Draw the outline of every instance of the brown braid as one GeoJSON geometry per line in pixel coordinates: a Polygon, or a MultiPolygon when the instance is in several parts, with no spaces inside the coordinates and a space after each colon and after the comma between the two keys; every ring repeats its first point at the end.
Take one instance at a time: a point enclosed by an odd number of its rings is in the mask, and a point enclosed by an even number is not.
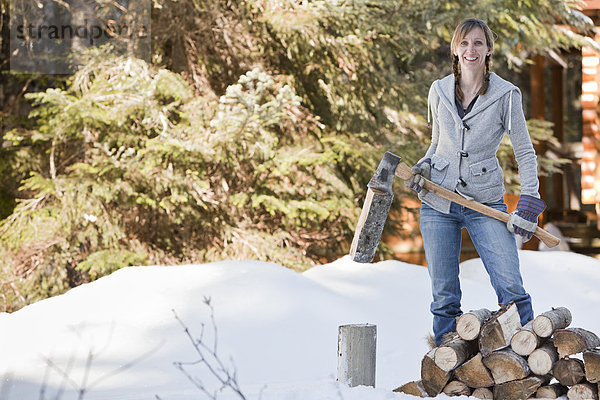
{"type": "Polygon", "coordinates": [[[491,55],[487,55],[485,59],[485,68],[484,81],[478,93],[480,95],[484,95],[487,91],[489,87],[490,76],[491,72],[490,71],[491,55]]]}
{"type": "Polygon", "coordinates": [[[452,68],[455,79],[455,94],[457,98],[461,101],[464,99],[464,95],[461,88],[459,83],[460,81],[460,76],[461,76],[459,64],[459,60],[458,56],[454,55],[453,58],[453,63],[452,68]]]}

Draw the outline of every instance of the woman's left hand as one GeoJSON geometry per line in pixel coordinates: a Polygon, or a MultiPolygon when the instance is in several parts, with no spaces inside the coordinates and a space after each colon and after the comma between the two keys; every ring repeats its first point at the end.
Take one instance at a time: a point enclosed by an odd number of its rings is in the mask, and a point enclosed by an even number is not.
{"type": "Polygon", "coordinates": [[[531,239],[537,228],[538,217],[544,210],[546,206],[543,200],[527,195],[522,195],[519,199],[516,209],[510,216],[507,225],[508,230],[523,237],[523,242],[526,242],[531,239]]]}

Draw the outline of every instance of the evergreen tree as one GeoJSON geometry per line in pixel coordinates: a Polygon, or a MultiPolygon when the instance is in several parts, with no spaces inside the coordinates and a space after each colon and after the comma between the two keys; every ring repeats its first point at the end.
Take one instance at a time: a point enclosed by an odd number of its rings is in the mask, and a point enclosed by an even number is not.
{"type": "MultiPolygon", "coordinates": [[[[154,0],[152,28],[153,64],[132,58],[111,56],[111,48],[90,51],[82,68],[64,86],[26,96],[33,104],[31,127],[14,129],[3,136],[11,144],[1,152],[20,188],[15,209],[0,225],[0,253],[5,261],[0,271],[5,309],[10,310],[129,265],[199,262],[243,258],[272,261],[300,270],[347,253],[368,181],[385,150],[400,154],[409,165],[422,155],[428,145],[429,131],[425,123],[427,90],[432,81],[450,72],[448,43],[455,24],[471,14],[486,20],[499,35],[495,59],[498,68],[516,68],[532,54],[590,43],[584,35],[592,26],[571,1],[487,1],[464,4],[458,1],[414,0],[324,1],[256,0],[216,2],[209,0],[154,0]]],[[[551,124],[538,122],[530,125],[534,140],[551,140],[551,124]]],[[[507,144],[500,151],[501,161],[509,172],[514,165],[507,144]]],[[[406,194],[402,185],[397,185],[396,207],[401,207],[406,194]]],[[[515,173],[505,174],[509,188],[517,188],[515,173]]],[[[543,159],[542,172],[552,172],[556,163],[543,159]]],[[[387,226],[395,229],[393,218],[387,226]]]]}

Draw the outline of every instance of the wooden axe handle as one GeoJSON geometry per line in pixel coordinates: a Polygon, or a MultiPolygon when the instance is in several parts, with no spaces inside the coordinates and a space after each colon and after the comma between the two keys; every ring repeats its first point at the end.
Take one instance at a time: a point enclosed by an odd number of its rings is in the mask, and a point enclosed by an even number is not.
{"type": "MultiPolygon", "coordinates": [[[[479,212],[483,214],[507,223],[509,219],[509,214],[500,211],[473,200],[468,200],[456,193],[442,187],[428,180],[425,180],[424,188],[429,191],[441,197],[463,206],[479,212]]],[[[534,234],[537,237],[547,246],[551,248],[557,246],[561,240],[538,226],[534,234]]],[[[411,168],[401,161],[396,168],[395,175],[405,180],[410,179],[412,175],[411,168]]]]}

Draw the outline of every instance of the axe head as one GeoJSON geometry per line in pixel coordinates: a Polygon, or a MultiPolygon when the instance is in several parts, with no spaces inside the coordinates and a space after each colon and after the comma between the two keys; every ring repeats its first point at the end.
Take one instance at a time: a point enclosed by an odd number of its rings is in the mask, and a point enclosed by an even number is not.
{"type": "Polygon", "coordinates": [[[396,169],[401,160],[399,156],[386,151],[374,175],[368,184],[367,194],[357,226],[351,247],[350,252],[353,261],[364,263],[368,263],[373,260],[376,250],[380,242],[383,230],[393,199],[392,184],[396,169]]]}

